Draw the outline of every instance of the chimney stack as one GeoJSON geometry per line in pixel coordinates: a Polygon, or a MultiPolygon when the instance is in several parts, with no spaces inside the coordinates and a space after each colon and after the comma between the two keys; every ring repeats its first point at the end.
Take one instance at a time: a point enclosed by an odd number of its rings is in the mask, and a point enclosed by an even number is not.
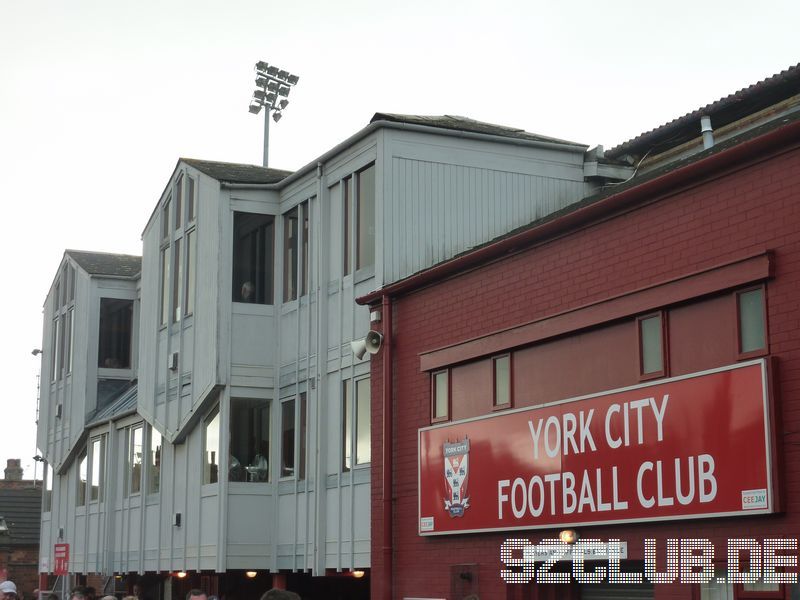
{"type": "Polygon", "coordinates": [[[21,465],[21,459],[7,459],[7,466],[4,471],[6,480],[15,481],[21,481],[23,477],[23,470],[20,465],[21,465]]]}

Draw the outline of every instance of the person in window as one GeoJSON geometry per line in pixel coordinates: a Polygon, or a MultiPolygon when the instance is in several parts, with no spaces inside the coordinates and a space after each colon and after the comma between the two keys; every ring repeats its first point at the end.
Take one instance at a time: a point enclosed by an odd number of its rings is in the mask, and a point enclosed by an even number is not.
{"type": "Polygon", "coordinates": [[[241,482],[245,480],[245,470],[238,459],[231,453],[230,459],[229,472],[229,481],[241,482]]]}
{"type": "Polygon", "coordinates": [[[268,449],[267,442],[262,441],[254,458],[252,464],[248,466],[247,470],[251,477],[251,481],[265,482],[268,481],[268,462],[267,458],[268,454],[268,449]]]}
{"type": "Polygon", "coordinates": [[[241,291],[241,302],[253,302],[253,298],[255,290],[254,284],[250,280],[243,283],[241,291]]]}

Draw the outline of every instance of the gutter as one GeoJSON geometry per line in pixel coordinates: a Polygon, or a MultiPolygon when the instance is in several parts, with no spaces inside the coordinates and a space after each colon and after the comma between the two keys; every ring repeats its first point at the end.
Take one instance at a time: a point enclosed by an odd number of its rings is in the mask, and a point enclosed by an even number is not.
{"type": "Polygon", "coordinates": [[[508,145],[583,152],[587,149],[589,145],[548,142],[507,137],[503,136],[406,123],[382,120],[378,120],[371,123],[356,133],[326,152],[322,155],[285,178],[276,183],[258,184],[250,184],[220,181],[220,187],[228,189],[244,189],[279,190],[309,173],[316,170],[318,164],[327,161],[377,130],[383,128],[476,140],[501,143],[508,145]]]}
{"type": "Polygon", "coordinates": [[[380,579],[380,589],[377,596],[383,600],[392,600],[393,580],[393,398],[393,392],[392,311],[391,297],[385,294],[382,298],[382,307],[381,311],[383,322],[382,330],[384,338],[382,361],[382,488],[381,496],[382,506],[382,524],[383,528],[382,543],[383,575],[380,579]]]}
{"type": "Polygon", "coordinates": [[[671,191],[677,187],[749,159],[763,159],[765,152],[776,146],[793,143],[797,145],[800,134],[800,119],[750,140],[745,141],[680,168],[596,201],[556,218],[466,253],[355,299],[359,305],[374,304],[386,296],[397,296],[511,253],[526,249],[534,244],[578,228],[623,209],[671,191]]]}

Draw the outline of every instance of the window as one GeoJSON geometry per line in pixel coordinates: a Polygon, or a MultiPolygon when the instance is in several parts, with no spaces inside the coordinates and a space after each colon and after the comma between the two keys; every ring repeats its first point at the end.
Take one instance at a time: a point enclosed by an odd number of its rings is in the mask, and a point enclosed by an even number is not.
{"type": "Polygon", "coordinates": [[[639,368],[640,378],[647,379],[666,375],[665,361],[664,326],[663,313],[658,313],[637,317],[637,324],[639,343],[639,368]]]}
{"type": "Polygon", "coordinates": [[[52,346],[51,381],[56,381],[60,376],[60,372],[58,368],[59,360],[59,346],[60,342],[59,333],[59,320],[57,316],[52,323],[52,335],[51,333],[52,346]]]}
{"type": "Polygon", "coordinates": [[[182,174],[178,177],[175,189],[175,210],[174,229],[180,229],[182,225],[182,211],[183,189],[183,176],[182,174]]]}
{"type": "Polygon", "coordinates": [[[300,292],[301,296],[308,294],[309,288],[309,236],[310,232],[309,225],[309,212],[311,202],[308,201],[302,204],[302,236],[301,265],[300,282],[301,288],[300,292]]]}
{"type": "Polygon", "coordinates": [[[90,497],[90,501],[103,501],[104,470],[105,466],[105,439],[101,437],[93,440],[91,444],[90,497]]]}
{"type": "Polygon", "coordinates": [[[764,289],[760,287],[740,292],[736,296],[737,300],[739,339],[739,355],[744,355],[752,353],[757,354],[766,349],[766,333],[764,309],[764,289]]]}
{"type": "Polygon", "coordinates": [[[66,354],[65,361],[66,373],[72,373],[72,354],[74,334],[74,308],[71,308],[67,313],[66,327],[65,332],[67,339],[65,343],[65,350],[66,354]]]}
{"type": "Polygon", "coordinates": [[[101,298],[100,309],[98,366],[104,368],[126,369],[131,368],[131,350],[132,334],[133,304],[132,300],[108,298],[101,298]]]}
{"type": "Polygon", "coordinates": [[[219,459],[219,428],[220,420],[218,407],[216,407],[204,421],[204,459],[203,482],[205,484],[218,483],[219,459]]]}
{"type": "Polygon", "coordinates": [[[233,256],[233,279],[232,301],[262,304],[273,304],[274,223],[274,216],[258,214],[234,212],[233,256]]]}
{"type": "Polygon", "coordinates": [[[170,231],[169,223],[170,225],[170,215],[171,195],[167,197],[167,199],[162,210],[162,239],[166,241],[169,237],[170,231]]]}
{"type": "Polygon", "coordinates": [[[357,255],[356,270],[374,265],[375,255],[375,167],[372,165],[357,174],[357,196],[356,200],[357,218],[357,255]]]}
{"type": "Polygon", "coordinates": [[[49,464],[45,462],[44,465],[44,479],[45,485],[42,500],[42,512],[51,512],[52,508],[52,500],[53,476],[52,469],[49,464]]]}
{"type": "Polygon", "coordinates": [[[231,403],[231,425],[230,438],[229,481],[269,482],[270,432],[270,404],[268,400],[258,399],[242,399],[232,398],[231,403]]]}
{"type": "Polygon", "coordinates": [[[76,506],[85,506],[86,502],[87,480],[87,471],[88,467],[87,458],[87,451],[85,447],[81,452],[78,458],[78,472],[77,493],[76,506]]]}
{"type": "Polygon", "coordinates": [[[299,438],[299,449],[298,472],[298,480],[305,480],[306,474],[306,455],[307,433],[307,400],[306,393],[302,392],[300,396],[299,438]]]}
{"type": "Polygon", "coordinates": [[[343,181],[342,188],[343,214],[343,274],[347,275],[351,273],[352,261],[351,232],[351,190],[352,188],[350,176],[343,181]]]}
{"type": "Polygon", "coordinates": [[[289,477],[294,476],[295,470],[295,398],[282,401],[281,406],[281,466],[280,477],[289,477]]]}
{"type": "Polygon", "coordinates": [[[432,422],[447,420],[449,417],[449,370],[444,370],[432,374],[432,422]]]}
{"type": "Polygon", "coordinates": [[[130,429],[128,451],[128,495],[137,494],[141,492],[143,441],[143,427],[140,425],[130,429]]]}
{"type": "Polygon", "coordinates": [[[494,398],[493,407],[500,408],[510,407],[511,403],[511,355],[505,355],[493,359],[494,398]]]}
{"type": "Polygon", "coordinates": [[[183,266],[181,248],[182,250],[182,239],[176,239],[173,244],[173,273],[172,288],[173,324],[181,321],[181,288],[183,284],[183,266]]]}
{"type": "Polygon", "coordinates": [[[169,286],[169,262],[168,258],[169,248],[165,248],[161,250],[161,286],[160,309],[160,325],[166,325],[169,311],[168,284],[169,286]]]}
{"type": "Polygon", "coordinates": [[[192,223],[195,219],[195,182],[194,178],[187,176],[187,183],[186,200],[187,208],[186,210],[188,223],[192,223]]]}
{"type": "Polygon", "coordinates": [[[297,299],[298,269],[298,239],[299,235],[298,226],[298,207],[296,207],[283,215],[283,221],[284,225],[283,234],[283,301],[285,302],[297,299]]]}
{"type": "Polygon", "coordinates": [[[194,310],[195,283],[196,273],[196,259],[195,236],[195,231],[193,230],[186,235],[187,271],[185,297],[185,313],[187,316],[193,314],[194,310]]]}
{"type": "Polygon", "coordinates": [[[355,465],[368,464],[371,460],[370,431],[371,427],[370,392],[370,378],[364,378],[355,381],[356,394],[355,399],[355,406],[352,392],[354,383],[350,380],[343,381],[343,471],[351,470],[353,453],[355,453],[355,465]]]}
{"type": "Polygon", "coordinates": [[[160,492],[160,468],[162,452],[162,438],[160,433],[155,429],[151,427],[149,429],[150,433],[147,470],[148,470],[147,485],[147,494],[154,494],[160,492]]]}

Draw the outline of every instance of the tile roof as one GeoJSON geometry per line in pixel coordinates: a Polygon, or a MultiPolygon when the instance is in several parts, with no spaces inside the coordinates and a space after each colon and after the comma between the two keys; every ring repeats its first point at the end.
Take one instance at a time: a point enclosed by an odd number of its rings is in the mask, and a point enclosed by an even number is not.
{"type": "Polygon", "coordinates": [[[293,172],[290,171],[268,168],[261,166],[246,164],[232,163],[185,158],[181,158],[180,160],[209,176],[220,181],[233,183],[256,184],[265,184],[278,183],[293,172]]]}
{"type": "Polygon", "coordinates": [[[31,482],[29,487],[6,487],[0,483],[0,514],[4,519],[9,531],[8,537],[0,534],[0,546],[7,545],[38,545],[39,541],[42,491],[41,482],[35,488],[31,482]]]}
{"type": "Polygon", "coordinates": [[[66,250],[66,253],[84,270],[91,275],[100,275],[130,277],[134,277],[141,272],[141,256],[72,250],[66,250]]]}
{"type": "Polygon", "coordinates": [[[800,63],[776,74],[684,115],[654,129],[639,135],[606,151],[605,156],[611,157],[645,152],[652,147],[667,143],[671,146],[676,146],[701,135],[699,121],[702,116],[709,116],[715,129],[731,123],[800,93],[800,63]]]}
{"type": "Polygon", "coordinates": [[[498,136],[508,138],[568,145],[583,145],[575,142],[531,133],[521,129],[478,121],[465,117],[451,115],[433,116],[395,114],[377,112],[369,122],[385,121],[418,125],[498,136]]]}

